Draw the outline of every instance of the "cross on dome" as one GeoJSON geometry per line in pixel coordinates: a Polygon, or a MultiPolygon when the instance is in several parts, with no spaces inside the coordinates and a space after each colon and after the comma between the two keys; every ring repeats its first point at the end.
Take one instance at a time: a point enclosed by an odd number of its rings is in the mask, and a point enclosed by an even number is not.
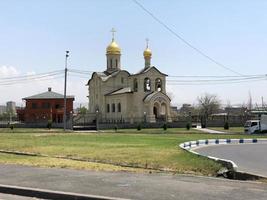
{"type": "Polygon", "coordinates": [[[146,48],[148,48],[149,43],[149,39],[147,37],[146,39],[146,48]]]}
{"type": "Polygon", "coordinates": [[[115,28],[112,28],[111,33],[112,31],[112,41],[114,41],[115,36],[115,32],[116,32],[115,28]]]}

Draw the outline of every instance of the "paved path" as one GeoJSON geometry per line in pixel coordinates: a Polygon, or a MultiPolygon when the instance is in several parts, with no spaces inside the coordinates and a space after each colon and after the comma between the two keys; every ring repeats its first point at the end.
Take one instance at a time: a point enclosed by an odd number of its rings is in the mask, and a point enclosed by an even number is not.
{"type": "Polygon", "coordinates": [[[230,144],[226,145],[222,145],[206,146],[193,150],[201,154],[205,155],[212,156],[224,159],[231,160],[236,163],[238,167],[238,171],[243,171],[248,172],[254,174],[261,175],[267,177],[267,155],[266,157],[267,149],[267,144],[245,144],[233,145],[230,144]]]}
{"type": "Polygon", "coordinates": [[[194,129],[204,132],[214,134],[228,134],[226,132],[218,131],[210,129],[204,128],[194,128],[194,129]]]}
{"type": "Polygon", "coordinates": [[[163,174],[143,174],[120,172],[99,172],[78,170],[62,169],[50,169],[30,167],[26,167],[14,165],[0,165],[0,184],[12,185],[70,192],[95,195],[118,197],[130,199],[145,200],[175,200],[179,199],[188,200],[196,199],[201,200],[207,200],[211,199],[222,200],[228,199],[235,200],[249,200],[253,199],[262,200],[267,200],[267,183],[233,181],[225,179],[179,175],[163,174]]]}

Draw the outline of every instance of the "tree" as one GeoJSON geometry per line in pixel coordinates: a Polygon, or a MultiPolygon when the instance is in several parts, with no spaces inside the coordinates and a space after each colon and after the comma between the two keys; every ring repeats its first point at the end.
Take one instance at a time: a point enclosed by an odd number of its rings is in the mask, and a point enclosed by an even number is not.
{"type": "Polygon", "coordinates": [[[84,107],[80,107],[78,111],[79,113],[80,114],[84,116],[84,114],[85,116],[87,112],[87,108],[83,106],[84,107]]]}
{"type": "Polygon", "coordinates": [[[221,103],[217,96],[213,94],[209,94],[207,93],[197,98],[198,102],[198,105],[202,121],[202,126],[206,127],[207,121],[210,115],[216,113],[219,109],[221,107],[221,103]]]}

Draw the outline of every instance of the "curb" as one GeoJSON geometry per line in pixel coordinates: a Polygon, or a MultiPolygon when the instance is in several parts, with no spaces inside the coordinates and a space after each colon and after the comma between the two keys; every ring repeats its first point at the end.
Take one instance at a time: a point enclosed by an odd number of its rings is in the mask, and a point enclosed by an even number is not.
{"type": "Polygon", "coordinates": [[[267,178],[265,177],[264,177],[244,172],[237,171],[238,167],[232,160],[223,159],[215,157],[203,155],[194,151],[193,149],[200,147],[208,146],[213,145],[217,145],[238,144],[245,144],[266,143],[267,145],[267,139],[258,139],[254,138],[256,139],[210,139],[202,140],[190,141],[182,143],[178,146],[184,150],[199,156],[205,157],[219,163],[223,165],[227,170],[223,175],[224,177],[232,179],[245,180],[255,180],[263,178],[267,178]]]}
{"type": "Polygon", "coordinates": [[[37,198],[45,199],[58,200],[63,200],[61,199],[68,200],[130,200],[128,199],[118,198],[102,196],[92,195],[88,195],[76,193],[73,193],[65,192],[48,190],[36,188],[22,187],[17,186],[5,185],[0,184],[0,193],[10,194],[22,196],[37,198]]]}

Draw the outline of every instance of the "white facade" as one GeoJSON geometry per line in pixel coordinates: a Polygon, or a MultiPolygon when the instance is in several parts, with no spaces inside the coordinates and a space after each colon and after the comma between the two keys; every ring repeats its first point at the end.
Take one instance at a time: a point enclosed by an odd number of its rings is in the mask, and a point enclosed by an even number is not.
{"type": "Polygon", "coordinates": [[[89,100],[89,113],[96,113],[99,121],[104,122],[127,122],[131,123],[138,122],[149,122],[151,123],[159,121],[171,121],[170,110],[170,99],[166,93],[166,74],[161,73],[156,67],[150,65],[152,53],[147,47],[144,52],[145,66],[139,73],[131,74],[127,70],[122,70],[120,61],[121,51],[119,47],[116,43],[113,38],[111,43],[107,48],[106,57],[107,55],[107,66],[105,71],[100,73],[98,72],[94,72],[91,78],[88,82],[89,100]]]}

